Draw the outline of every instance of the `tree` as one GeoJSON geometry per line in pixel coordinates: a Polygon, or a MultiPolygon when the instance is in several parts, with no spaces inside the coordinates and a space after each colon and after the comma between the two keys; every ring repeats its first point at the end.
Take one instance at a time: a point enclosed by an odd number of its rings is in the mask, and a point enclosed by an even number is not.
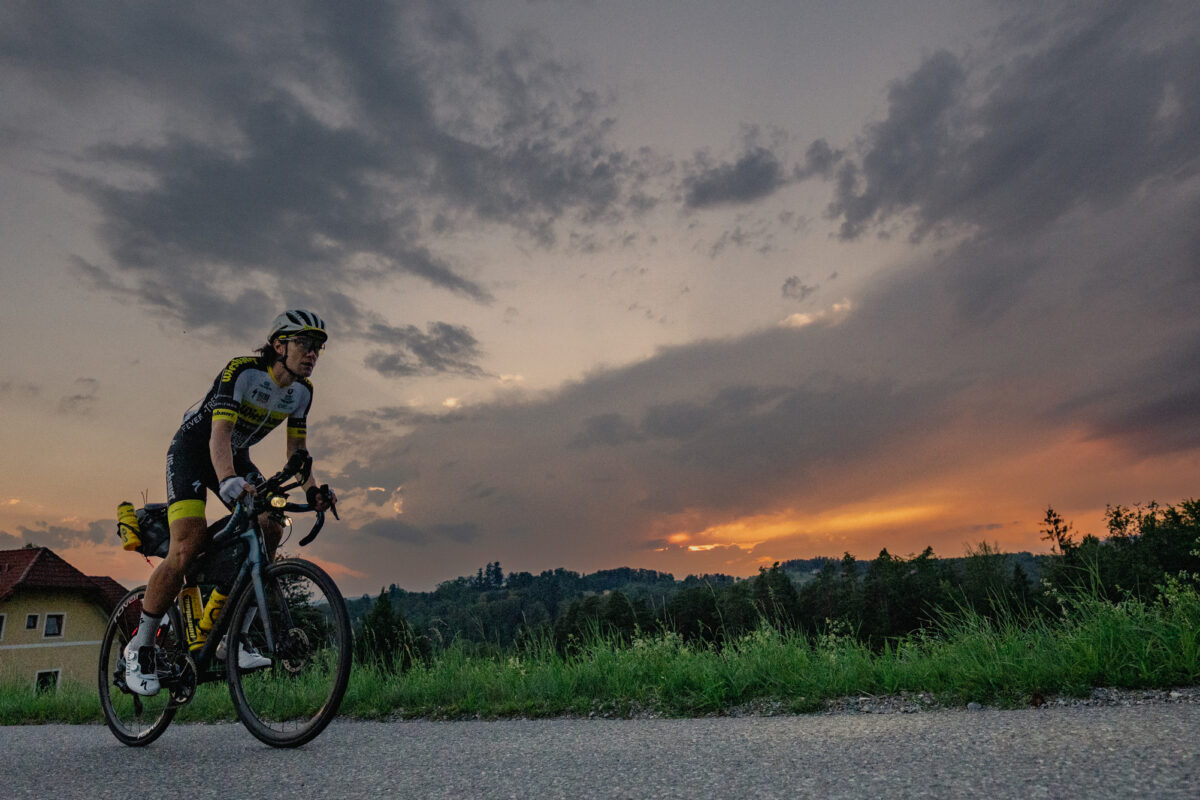
{"type": "Polygon", "coordinates": [[[788,574],[780,568],[780,564],[777,560],[770,569],[760,567],[759,574],[753,578],[752,589],[754,602],[762,616],[774,627],[779,630],[791,629],[796,626],[800,611],[800,597],[788,574]]]}
{"type": "Polygon", "coordinates": [[[1044,520],[1045,528],[1041,530],[1043,540],[1052,542],[1052,550],[1064,555],[1077,547],[1072,534],[1072,526],[1061,517],[1052,507],[1048,507],[1044,520]]]}
{"type": "Polygon", "coordinates": [[[370,610],[362,619],[358,636],[355,641],[356,654],[361,662],[374,664],[387,672],[404,671],[410,667],[416,654],[416,643],[409,626],[403,615],[394,609],[387,592],[382,589],[370,610]]]}

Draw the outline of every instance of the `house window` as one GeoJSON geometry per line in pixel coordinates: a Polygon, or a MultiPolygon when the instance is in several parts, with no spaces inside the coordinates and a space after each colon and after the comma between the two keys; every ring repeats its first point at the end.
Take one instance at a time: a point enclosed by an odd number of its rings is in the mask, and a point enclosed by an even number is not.
{"type": "Polygon", "coordinates": [[[39,671],[36,675],[35,688],[37,694],[48,693],[55,693],[58,687],[61,670],[49,670],[47,671],[39,671]]]}
{"type": "Polygon", "coordinates": [[[39,616],[38,614],[28,614],[26,621],[26,630],[35,630],[38,628],[39,616]]]}
{"type": "Polygon", "coordinates": [[[64,614],[60,613],[52,613],[46,615],[44,634],[45,637],[60,637],[63,635],[64,621],[64,614]]]}

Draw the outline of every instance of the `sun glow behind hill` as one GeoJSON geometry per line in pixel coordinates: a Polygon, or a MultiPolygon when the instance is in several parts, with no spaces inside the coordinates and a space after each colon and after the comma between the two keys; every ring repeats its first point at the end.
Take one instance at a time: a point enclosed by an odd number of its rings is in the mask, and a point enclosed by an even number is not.
{"type": "Polygon", "coordinates": [[[746,516],[729,522],[713,525],[697,531],[679,531],[667,537],[668,544],[684,546],[691,552],[704,552],[718,548],[731,546],[750,549],[774,540],[797,537],[809,537],[817,541],[829,539],[838,534],[870,531],[884,528],[934,522],[945,516],[945,509],[942,505],[926,504],[885,507],[853,507],[815,515],[807,514],[791,509],[775,513],[746,516]]]}

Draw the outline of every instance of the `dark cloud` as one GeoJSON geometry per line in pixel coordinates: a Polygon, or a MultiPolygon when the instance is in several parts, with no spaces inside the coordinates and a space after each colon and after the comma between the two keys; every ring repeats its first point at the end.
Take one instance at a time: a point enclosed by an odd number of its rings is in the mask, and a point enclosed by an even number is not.
{"type": "Polygon", "coordinates": [[[18,526],[15,532],[2,532],[19,540],[24,544],[61,549],[94,544],[119,544],[115,521],[93,521],[83,530],[39,522],[34,523],[33,527],[18,526]]]}
{"type": "Polygon", "coordinates": [[[464,523],[438,524],[429,527],[433,535],[459,543],[470,543],[479,538],[479,526],[472,522],[462,522],[464,523]]]}
{"type": "Polygon", "coordinates": [[[731,230],[724,231],[710,249],[709,254],[710,258],[716,258],[732,246],[738,249],[752,248],[754,252],[765,255],[771,252],[774,248],[774,235],[771,231],[768,223],[761,221],[745,225],[738,224],[731,230]]]}
{"type": "Polygon", "coordinates": [[[473,523],[436,524],[421,528],[396,519],[379,519],[368,523],[359,528],[357,532],[372,537],[380,538],[391,542],[422,546],[428,545],[439,540],[462,544],[469,543],[478,538],[478,526],[473,523]]]}
{"type": "Polygon", "coordinates": [[[402,521],[393,519],[377,519],[364,525],[357,529],[358,533],[368,536],[383,539],[389,542],[416,545],[426,545],[429,541],[427,534],[417,528],[402,521]]]}
{"type": "Polygon", "coordinates": [[[867,134],[868,146],[860,161],[845,161],[837,172],[836,198],[830,205],[830,216],[842,219],[842,238],[855,238],[871,223],[918,203],[954,155],[951,151],[952,129],[948,117],[960,95],[965,75],[958,58],[942,50],[932,56],[908,79],[893,84],[888,92],[889,114],[886,120],[869,128],[867,134]]]}
{"type": "Polygon", "coordinates": [[[911,214],[916,238],[947,225],[998,237],[1038,230],[1083,204],[1110,208],[1153,179],[1176,180],[1196,173],[1200,139],[1195,133],[1200,116],[1200,31],[1195,14],[1179,14],[1175,3],[1083,4],[1044,24],[1035,42],[1029,27],[1006,27],[997,43],[999,65],[981,55],[976,66],[943,50],[931,55],[914,73],[890,86],[887,119],[866,129],[860,151],[837,168],[835,195],[829,215],[842,221],[841,235],[847,239],[911,214]]]}
{"type": "Polygon", "coordinates": [[[1196,412],[1200,405],[1200,376],[1194,367],[1200,360],[1200,346],[1194,344],[1189,348],[1159,354],[1129,372],[1116,373],[1096,387],[1068,400],[1052,411],[1053,418],[1064,421],[1084,419],[1089,421],[1090,436],[1098,440],[1114,440],[1122,442],[1139,455],[1150,456],[1163,453],[1183,453],[1200,448],[1200,419],[1196,412]]]}
{"type": "MultiPolygon", "coordinates": [[[[576,87],[573,75],[530,40],[495,49],[483,43],[457,4],[412,0],[369,6],[302,4],[267,12],[225,3],[171,10],[121,2],[88,11],[53,2],[8,6],[0,15],[0,60],[16,74],[71,104],[90,94],[107,97],[131,96],[158,108],[169,122],[159,135],[98,142],[78,163],[59,167],[62,184],[95,204],[111,264],[88,267],[95,286],[133,292],[142,302],[190,326],[220,326],[243,315],[244,306],[278,305],[280,283],[366,285],[407,274],[478,302],[491,302],[489,289],[433,250],[431,234],[480,220],[509,226],[547,244],[554,240],[557,221],[619,218],[647,173],[646,156],[629,156],[609,145],[604,98],[576,87]]],[[[355,303],[345,302],[341,316],[345,335],[361,335],[367,324],[355,303]]],[[[400,367],[381,357],[385,369],[400,367]]]]}
{"type": "Polygon", "coordinates": [[[811,286],[806,284],[797,276],[791,276],[784,282],[781,292],[783,297],[801,301],[805,300],[819,289],[819,286],[811,286]]]}
{"type": "Polygon", "coordinates": [[[79,415],[86,416],[93,412],[98,401],[99,381],[92,378],[78,378],[72,383],[72,392],[59,399],[58,409],[61,413],[72,415],[79,415]]]}
{"type": "Polygon", "coordinates": [[[794,168],[793,175],[795,180],[803,180],[815,176],[829,179],[832,175],[835,166],[841,161],[845,154],[844,150],[834,150],[824,138],[812,142],[806,151],[805,163],[794,168]]]}
{"type": "Polygon", "coordinates": [[[366,366],[388,377],[400,377],[435,374],[458,374],[476,378],[485,374],[475,361],[481,355],[477,341],[468,328],[444,323],[431,323],[424,333],[414,326],[397,327],[374,323],[369,329],[369,338],[373,343],[389,346],[389,350],[372,350],[365,359],[366,366]]]}
{"type": "Polygon", "coordinates": [[[640,441],[642,437],[635,425],[620,414],[611,412],[591,417],[583,421],[583,429],[567,446],[574,448],[587,448],[597,446],[616,446],[630,442],[640,441]]]}
{"type": "Polygon", "coordinates": [[[695,172],[684,179],[685,205],[692,210],[722,205],[743,204],[759,200],[772,194],[788,182],[786,172],[775,153],[762,146],[755,146],[738,158],[735,162],[709,165],[703,157],[694,168],[695,172]]]}
{"type": "Polygon", "coordinates": [[[689,439],[713,423],[714,417],[712,409],[692,402],[681,401],[652,407],[646,411],[641,427],[647,436],[656,438],[679,439],[689,439]]]}

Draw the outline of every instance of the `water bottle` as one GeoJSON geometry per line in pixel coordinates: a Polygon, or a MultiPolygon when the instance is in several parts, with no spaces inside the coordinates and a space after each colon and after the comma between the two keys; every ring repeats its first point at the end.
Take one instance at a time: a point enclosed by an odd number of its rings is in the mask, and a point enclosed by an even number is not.
{"type": "Polygon", "coordinates": [[[203,612],[199,586],[192,586],[184,587],[180,596],[180,603],[185,631],[185,636],[190,651],[200,649],[204,644],[207,638],[207,632],[198,626],[203,612]]]}
{"type": "Polygon", "coordinates": [[[117,510],[118,524],[118,529],[122,542],[122,548],[127,551],[137,551],[141,546],[140,529],[134,506],[129,501],[120,503],[117,510]]]}
{"type": "Polygon", "coordinates": [[[227,599],[227,595],[223,594],[215,587],[211,592],[205,605],[200,619],[198,623],[198,628],[205,633],[205,637],[213,629],[227,599]]]}

